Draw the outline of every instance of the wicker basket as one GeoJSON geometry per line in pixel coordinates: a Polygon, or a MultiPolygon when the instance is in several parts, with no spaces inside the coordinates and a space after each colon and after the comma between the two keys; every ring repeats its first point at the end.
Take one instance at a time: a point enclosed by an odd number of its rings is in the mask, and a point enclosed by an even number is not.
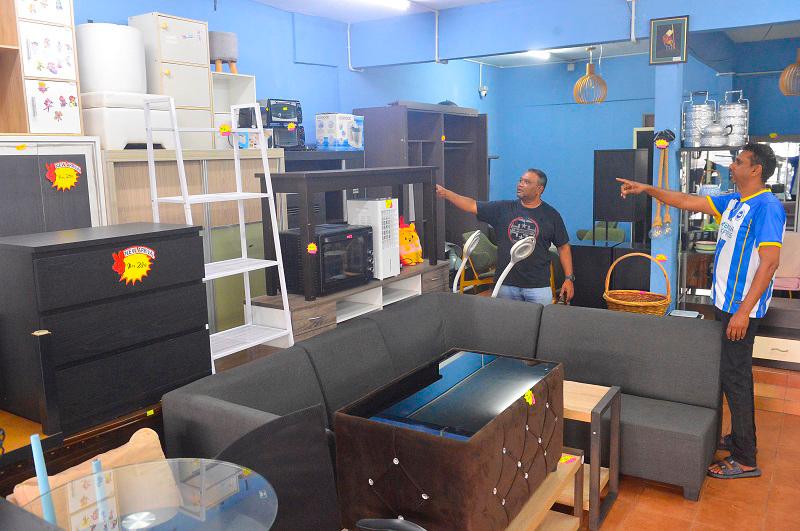
{"type": "Polygon", "coordinates": [[[642,253],[630,253],[619,258],[613,262],[608,271],[605,282],[605,289],[603,296],[610,310],[644,314],[661,315],[665,314],[670,303],[671,299],[670,282],[666,271],[663,266],[650,255],[642,253]],[[636,256],[645,257],[657,264],[664,275],[667,288],[666,295],[646,291],[632,290],[609,290],[609,285],[612,272],[616,265],[623,260],[636,256]]]}

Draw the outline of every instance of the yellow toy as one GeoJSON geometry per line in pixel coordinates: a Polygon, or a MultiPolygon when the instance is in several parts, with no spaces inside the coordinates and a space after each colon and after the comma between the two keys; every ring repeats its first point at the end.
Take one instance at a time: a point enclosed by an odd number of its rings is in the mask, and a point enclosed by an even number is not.
{"type": "Polygon", "coordinates": [[[409,225],[405,224],[401,216],[400,221],[399,236],[400,260],[402,265],[415,265],[422,262],[422,251],[418,234],[416,232],[414,222],[409,225]]]}

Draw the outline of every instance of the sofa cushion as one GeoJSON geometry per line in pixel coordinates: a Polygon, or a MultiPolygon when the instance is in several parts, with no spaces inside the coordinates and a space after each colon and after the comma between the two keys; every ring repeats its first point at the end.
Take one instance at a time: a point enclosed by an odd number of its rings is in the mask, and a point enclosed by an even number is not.
{"type": "Polygon", "coordinates": [[[623,394],[621,402],[620,427],[621,436],[620,469],[621,473],[687,487],[693,491],[698,492],[706,475],[706,468],[714,456],[718,429],[718,415],[715,409],[695,406],[623,394]]]}
{"type": "Polygon", "coordinates": [[[608,386],[617,385],[627,394],[714,408],[718,407],[720,398],[719,368],[721,345],[721,331],[719,322],[673,317],[659,317],[604,310],[558,305],[544,307],[536,355],[540,359],[564,362],[566,379],[608,386]]]}
{"type": "Polygon", "coordinates": [[[209,376],[180,388],[178,392],[203,394],[277,415],[284,415],[300,409],[324,403],[318,380],[305,350],[297,346],[273,353],[268,356],[217,374],[209,376]]]}
{"type": "Polygon", "coordinates": [[[411,371],[429,362],[447,350],[445,346],[445,336],[442,323],[443,305],[446,294],[433,293],[426,294],[393,304],[381,311],[370,314],[361,320],[370,320],[377,324],[392,360],[396,377],[411,371]]]}
{"type": "Polygon", "coordinates": [[[543,306],[537,303],[532,303],[476,296],[470,296],[455,294],[440,294],[440,303],[446,309],[443,313],[446,350],[457,348],[531,358],[535,357],[537,343],[543,306]]]}
{"type": "Polygon", "coordinates": [[[392,380],[396,374],[393,365],[377,323],[369,319],[361,319],[313,337],[297,345],[306,350],[320,382],[330,425],[332,425],[335,411],[367,394],[392,380]]]}

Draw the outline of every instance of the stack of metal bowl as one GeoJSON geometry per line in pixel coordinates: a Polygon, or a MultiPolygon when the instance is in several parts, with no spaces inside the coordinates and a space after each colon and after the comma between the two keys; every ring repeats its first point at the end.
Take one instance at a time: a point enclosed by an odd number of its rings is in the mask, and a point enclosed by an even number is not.
{"type": "Polygon", "coordinates": [[[704,91],[702,92],[692,92],[688,100],[683,102],[682,109],[682,139],[684,147],[700,147],[702,134],[706,127],[714,123],[716,116],[716,101],[708,99],[708,93],[704,91]],[[706,98],[702,103],[694,103],[694,96],[697,94],[705,94],[706,98]]]}
{"type": "Polygon", "coordinates": [[[725,126],[731,125],[732,129],[727,139],[728,146],[742,146],[747,143],[749,131],[749,101],[742,97],[742,90],[736,91],[726,91],[724,101],[719,107],[719,124],[725,126]],[[738,94],[737,101],[732,97],[736,94],[738,94]]]}

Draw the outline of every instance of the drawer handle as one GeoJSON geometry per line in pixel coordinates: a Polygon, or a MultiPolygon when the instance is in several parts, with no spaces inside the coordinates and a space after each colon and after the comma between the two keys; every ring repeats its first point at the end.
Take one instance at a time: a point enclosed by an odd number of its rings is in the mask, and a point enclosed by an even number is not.
{"type": "Polygon", "coordinates": [[[169,69],[165,69],[163,73],[166,76],[171,76],[171,70],[169,69]]]}
{"type": "Polygon", "coordinates": [[[432,277],[428,279],[431,283],[432,282],[440,280],[440,277],[432,277]]]}
{"type": "Polygon", "coordinates": [[[31,335],[38,337],[48,335],[49,335],[52,333],[48,330],[37,330],[33,332],[32,333],[31,335]]]}
{"type": "Polygon", "coordinates": [[[322,316],[318,316],[309,318],[307,319],[312,322],[317,322],[322,319],[322,316]]]}
{"type": "Polygon", "coordinates": [[[783,349],[775,347],[771,347],[770,350],[775,351],[781,352],[788,353],[789,350],[787,349],[783,349]]]}
{"type": "Polygon", "coordinates": [[[167,30],[168,28],[168,24],[166,22],[162,22],[160,25],[161,29],[163,30],[167,30]]]}

